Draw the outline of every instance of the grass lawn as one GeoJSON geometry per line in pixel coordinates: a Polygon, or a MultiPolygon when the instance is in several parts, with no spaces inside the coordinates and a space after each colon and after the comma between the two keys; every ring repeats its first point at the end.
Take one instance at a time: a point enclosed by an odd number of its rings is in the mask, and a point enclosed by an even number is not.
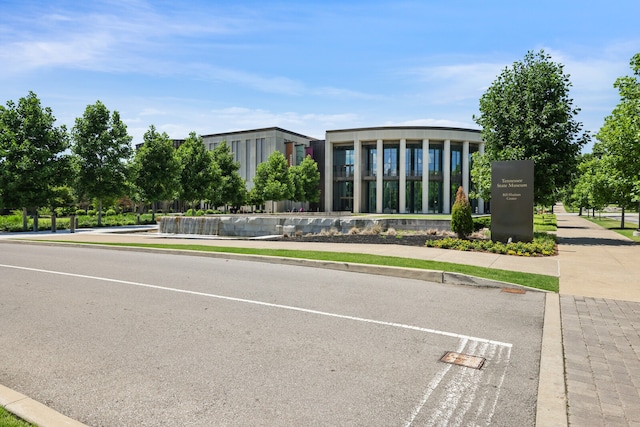
{"type": "Polygon", "coordinates": [[[5,427],[35,427],[34,425],[23,420],[17,417],[0,406],[0,426],[5,427]]]}
{"type": "Polygon", "coordinates": [[[640,236],[633,236],[633,232],[637,230],[637,228],[635,225],[631,226],[626,225],[624,229],[620,229],[620,220],[615,219],[603,218],[584,218],[605,228],[616,232],[640,244],[640,236]]]}
{"type": "MultiPolygon", "coordinates": [[[[278,249],[241,248],[188,244],[147,244],[99,243],[102,245],[181,250],[256,255],[341,262],[433,270],[467,274],[473,276],[512,283],[554,292],[559,292],[559,277],[518,272],[459,264],[408,258],[383,256],[367,254],[336,252],[312,251],[305,251],[278,249]]],[[[88,244],[97,244],[89,242],[77,242],[88,244]]]]}

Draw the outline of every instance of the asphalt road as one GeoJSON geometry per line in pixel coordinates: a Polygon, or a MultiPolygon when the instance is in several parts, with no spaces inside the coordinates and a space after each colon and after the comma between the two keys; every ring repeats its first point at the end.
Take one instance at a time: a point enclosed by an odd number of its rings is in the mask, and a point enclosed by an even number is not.
{"type": "Polygon", "coordinates": [[[511,294],[495,289],[456,286],[310,268],[175,255],[127,252],[105,249],[40,246],[0,242],[0,383],[91,426],[332,425],[400,426],[417,425],[534,426],[544,303],[543,293],[511,294]],[[439,361],[447,350],[486,358],[480,370],[439,361]]]}

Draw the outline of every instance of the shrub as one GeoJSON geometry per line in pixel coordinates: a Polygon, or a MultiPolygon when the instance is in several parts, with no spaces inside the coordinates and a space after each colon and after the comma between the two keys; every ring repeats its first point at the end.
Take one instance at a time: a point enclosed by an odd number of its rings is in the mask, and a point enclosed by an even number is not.
{"type": "Polygon", "coordinates": [[[116,211],[114,209],[110,208],[111,209],[106,210],[105,215],[108,216],[114,216],[116,215],[116,211]]]}
{"type": "Polygon", "coordinates": [[[360,233],[360,230],[356,227],[352,227],[348,232],[349,235],[356,235],[360,233]]]}
{"type": "Polygon", "coordinates": [[[451,230],[457,234],[460,239],[465,238],[474,231],[473,218],[472,219],[471,207],[461,185],[456,194],[456,199],[452,209],[451,230]]]}
{"type": "Polygon", "coordinates": [[[481,217],[477,217],[473,218],[474,231],[478,231],[483,229],[484,228],[490,229],[491,227],[491,217],[489,216],[483,216],[481,217]]]}
{"type": "Polygon", "coordinates": [[[77,209],[75,212],[76,215],[86,215],[89,213],[83,209],[77,209]]]}
{"type": "Polygon", "coordinates": [[[97,211],[92,209],[89,210],[88,209],[86,214],[89,216],[93,216],[97,215],[97,211]]]}
{"type": "Polygon", "coordinates": [[[205,214],[203,210],[197,210],[195,213],[196,216],[204,216],[204,214],[205,214]]]}
{"type": "Polygon", "coordinates": [[[212,209],[207,209],[206,212],[207,215],[210,215],[215,214],[215,211],[212,209]]]}

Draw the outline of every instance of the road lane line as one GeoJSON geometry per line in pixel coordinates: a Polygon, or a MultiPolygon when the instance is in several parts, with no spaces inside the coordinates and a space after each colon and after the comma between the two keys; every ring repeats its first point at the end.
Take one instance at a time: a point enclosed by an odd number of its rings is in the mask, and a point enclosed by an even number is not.
{"type": "Polygon", "coordinates": [[[198,296],[202,296],[216,299],[281,309],[305,313],[378,325],[421,332],[460,339],[465,339],[480,343],[486,343],[511,348],[513,344],[471,336],[405,324],[376,320],[315,310],[292,306],[271,303],[260,301],[187,290],[116,279],[87,275],[57,271],[9,265],[0,264],[0,268],[14,269],[34,272],[72,277],[130,285],[134,286],[185,294],[198,296]]]}

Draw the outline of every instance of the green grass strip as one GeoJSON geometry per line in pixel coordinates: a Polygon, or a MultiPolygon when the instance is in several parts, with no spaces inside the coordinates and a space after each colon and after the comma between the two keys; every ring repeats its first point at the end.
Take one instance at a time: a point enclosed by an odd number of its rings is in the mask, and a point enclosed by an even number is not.
{"type": "Polygon", "coordinates": [[[36,427],[35,425],[27,422],[17,417],[0,406],[0,426],[5,427],[36,427]]]}
{"type": "MultiPolygon", "coordinates": [[[[559,292],[559,277],[552,276],[504,270],[460,264],[418,259],[367,254],[335,252],[277,249],[247,248],[185,244],[151,244],[129,243],[109,243],[75,242],[85,244],[179,250],[267,256],[290,258],[363,264],[432,270],[466,274],[477,277],[501,281],[554,292],[559,292]]],[[[69,243],[68,241],[54,241],[58,242],[69,243]]]]}
{"type": "Polygon", "coordinates": [[[616,219],[604,218],[595,218],[591,217],[586,219],[604,228],[611,230],[628,238],[632,240],[637,243],[640,243],[640,236],[634,236],[633,232],[637,230],[638,228],[634,226],[625,226],[625,229],[620,228],[620,220],[616,219]]]}

